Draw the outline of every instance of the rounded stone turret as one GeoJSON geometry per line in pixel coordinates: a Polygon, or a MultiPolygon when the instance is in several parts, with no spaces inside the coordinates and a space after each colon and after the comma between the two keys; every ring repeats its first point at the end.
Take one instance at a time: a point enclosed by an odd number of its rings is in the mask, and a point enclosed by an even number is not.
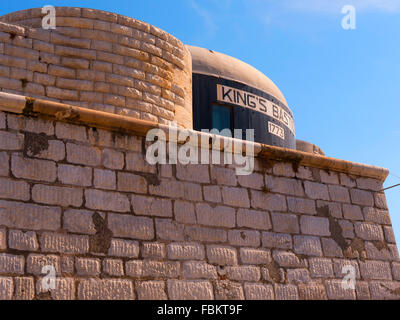
{"type": "Polygon", "coordinates": [[[56,7],[56,29],[46,30],[42,28],[43,13],[41,8],[29,9],[8,14],[0,18],[0,35],[6,42],[0,49],[0,88],[5,92],[16,93],[37,98],[46,99],[166,124],[175,121],[182,127],[192,128],[192,75],[190,54],[183,44],[173,36],[153,26],[138,20],[118,14],[92,9],[69,7],[56,7]]]}

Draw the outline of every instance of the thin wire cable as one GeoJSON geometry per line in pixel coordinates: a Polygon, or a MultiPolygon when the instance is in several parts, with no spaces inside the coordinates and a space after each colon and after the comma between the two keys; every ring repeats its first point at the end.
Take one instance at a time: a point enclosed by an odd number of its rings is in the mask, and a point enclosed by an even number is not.
{"type": "Polygon", "coordinates": [[[400,179],[400,176],[395,175],[397,174],[389,173],[389,175],[391,175],[399,179],[400,179]]]}
{"type": "MultiPolygon", "coordinates": [[[[400,186],[400,184],[396,184],[396,185],[391,186],[378,191],[378,192],[382,192],[387,190],[390,189],[400,186]]],[[[395,174],[389,172],[389,175],[391,175],[399,179],[400,179],[400,176],[398,176],[395,174]]]]}
{"type": "Polygon", "coordinates": [[[377,191],[380,192],[390,189],[400,186],[400,184],[396,184],[396,185],[391,186],[384,189],[377,191]]]}

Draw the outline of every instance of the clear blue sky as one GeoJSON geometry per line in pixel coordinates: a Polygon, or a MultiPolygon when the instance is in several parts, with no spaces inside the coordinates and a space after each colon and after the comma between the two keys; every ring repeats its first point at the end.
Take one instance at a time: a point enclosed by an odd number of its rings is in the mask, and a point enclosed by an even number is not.
{"type": "MultiPolygon", "coordinates": [[[[164,1],[137,0],[43,1],[25,0],[21,1],[2,1],[0,13],[4,14],[17,10],[47,5],[87,7],[115,12],[139,19],[159,27],[177,37],[185,43],[216,50],[238,58],[256,67],[268,76],[279,86],[294,113],[297,137],[318,144],[328,156],[389,168],[391,173],[384,186],[400,183],[399,143],[400,135],[400,0],[182,0],[164,1]],[[358,12],[356,30],[343,30],[341,26],[342,16],[341,9],[344,4],[353,4],[358,12]]],[[[400,187],[386,192],[396,237],[400,242],[400,187]]]]}

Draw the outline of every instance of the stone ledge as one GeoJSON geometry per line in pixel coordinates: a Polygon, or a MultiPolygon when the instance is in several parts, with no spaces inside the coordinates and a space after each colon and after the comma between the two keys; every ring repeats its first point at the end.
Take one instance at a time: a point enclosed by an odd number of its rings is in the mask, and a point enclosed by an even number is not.
{"type": "MultiPolygon", "coordinates": [[[[119,132],[136,134],[144,137],[149,130],[157,128],[161,129],[165,132],[168,140],[168,132],[171,128],[165,125],[95,110],[23,96],[0,92],[0,110],[19,114],[34,115],[60,121],[70,122],[82,124],[119,132]]],[[[389,173],[388,169],[322,156],[284,148],[266,145],[258,143],[246,141],[241,141],[242,145],[242,150],[245,151],[246,144],[254,144],[254,155],[260,159],[271,160],[276,160],[290,162],[296,165],[300,165],[335,171],[359,176],[373,178],[384,182],[389,173]]],[[[195,131],[200,136],[205,136],[210,139],[213,135],[195,131]]],[[[221,140],[233,141],[239,141],[232,138],[221,137],[221,140]]],[[[175,128],[178,132],[185,129],[175,128]]]]}

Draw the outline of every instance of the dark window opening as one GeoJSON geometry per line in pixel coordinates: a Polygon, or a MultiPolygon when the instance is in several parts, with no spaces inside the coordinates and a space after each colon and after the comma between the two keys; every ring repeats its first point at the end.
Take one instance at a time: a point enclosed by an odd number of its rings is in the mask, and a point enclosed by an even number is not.
{"type": "MultiPolygon", "coordinates": [[[[212,108],[212,128],[221,131],[225,129],[229,129],[231,133],[230,137],[233,133],[232,132],[232,110],[230,107],[219,105],[213,105],[212,108]]],[[[222,135],[228,135],[223,133],[222,133],[222,135]]]]}

